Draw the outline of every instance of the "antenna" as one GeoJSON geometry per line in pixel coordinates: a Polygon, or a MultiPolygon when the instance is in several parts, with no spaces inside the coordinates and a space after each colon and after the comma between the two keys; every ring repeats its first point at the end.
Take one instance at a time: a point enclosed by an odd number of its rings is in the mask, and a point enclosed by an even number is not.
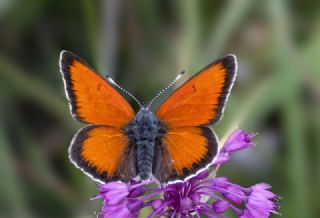
{"type": "Polygon", "coordinates": [[[159,91],[156,95],[150,102],[147,107],[147,108],[151,108],[150,107],[157,98],[161,95],[179,80],[185,72],[186,71],[182,71],[182,72],[178,74],[174,80],[169,83],[166,87],[159,91]]]}
{"type": "Polygon", "coordinates": [[[123,88],[114,81],[111,77],[107,76],[106,75],[107,80],[114,85],[123,92],[129,96],[134,100],[135,100],[137,104],[141,107],[142,107],[142,105],[139,100],[128,91],[123,88]]]}

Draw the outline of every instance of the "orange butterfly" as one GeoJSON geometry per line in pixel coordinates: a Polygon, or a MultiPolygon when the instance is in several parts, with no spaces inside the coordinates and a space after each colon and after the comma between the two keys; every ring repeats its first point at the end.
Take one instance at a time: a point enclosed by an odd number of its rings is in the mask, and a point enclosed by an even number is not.
{"type": "Polygon", "coordinates": [[[235,55],[228,55],[214,62],[195,75],[183,85],[171,94],[165,102],[153,113],[150,109],[150,105],[141,107],[137,115],[125,98],[113,87],[115,86],[123,90],[109,78],[105,79],[97,74],[85,61],[68,51],[62,51],[60,55],[60,67],[71,112],[74,118],[89,125],[79,130],[72,140],[69,150],[69,155],[71,162],[94,180],[103,183],[118,180],[126,182],[133,178],[138,177],[144,181],[152,177],[162,183],[172,183],[186,179],[212,164],[217,152],[218,140],[214,133],[208,126],[215,123],[221,119],[227,99],[235,78],[237,66],[235,55]]]}

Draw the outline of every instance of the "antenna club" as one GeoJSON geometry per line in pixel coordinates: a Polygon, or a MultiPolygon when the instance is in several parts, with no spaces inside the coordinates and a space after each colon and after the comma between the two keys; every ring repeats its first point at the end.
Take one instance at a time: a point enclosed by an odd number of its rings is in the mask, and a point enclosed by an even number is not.
{"type": "Polygon", "coordinates": [[[115,82],[111,77],[107,76],[107,80],[114,84],[117,84],[115,82]]]}

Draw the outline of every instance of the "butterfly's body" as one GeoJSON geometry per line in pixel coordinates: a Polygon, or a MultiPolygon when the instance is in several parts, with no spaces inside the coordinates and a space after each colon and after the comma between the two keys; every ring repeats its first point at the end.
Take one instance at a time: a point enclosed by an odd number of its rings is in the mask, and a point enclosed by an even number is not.
{"type": "MultiPolygon", "coordinates": [[[[161,183],[172,183],[184,180],[199,172],[212,164],[217,153],[218,147],[218,140],[214,133],[209,126],[216,123],[221,119],[227,99],[236,75],[236,59],[234,55],[228,55],[215,61],[196,74],[167,98],[154,113],[150,111],[150,105],[158,95],[153,99],[147,107],[142,106],[137,114],[128,102],[114,87],[122,89],[110,78],[105,79],[98,74],[83,60],[70,52],[62,51],[60,57],[60,69],[64,82],[66,94],[73,117],[80,121],[89,125],[79,130],[72,140],[69,149],[69,157],[72,163],[95,181],[103,183],[113,181],[127,182],[139,176],[141,180],[146,180],[152,177],[161,183]]],[[[129,93],[131,97],[141,104],[129,93]]]]}
{"type": "Polygon", "coordinates": [[[155,151],[155,146],[160,142],[162,137],[165,132],[165,127],[149,109],[143,106],[131,122],[125,127],[125,132],[129,139],[131,145],[136,153],[137,173],[143,181],[151,177],[154,157],[155,151]]]}

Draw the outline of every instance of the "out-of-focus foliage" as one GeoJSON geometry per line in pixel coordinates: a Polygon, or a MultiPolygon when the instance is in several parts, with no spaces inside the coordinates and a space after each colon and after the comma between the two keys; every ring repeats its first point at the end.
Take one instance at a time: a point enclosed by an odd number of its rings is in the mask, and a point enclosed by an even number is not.
{"type": "Polygon", "coordinates": [[[107,0],[103,1],[85,0],[76,1],[48,0],[0,0],[0,197],[0,218],[66,217],[95,217],[93,212],[99,210],[99,204],[88,199],[96,193],[95,184],[69,163],[67,149],[72,136],[81,125],[71,118],[64,94],[62,81],[58,68],[59,52],[63,49],[69,50],[83,57],[103,75],[109,74],[121,85],[132,92],[141,100],[149,101],[152,97],[182,70],[187,70],[186,79],[219,56],[230,53],[236,54],[239,62],[238,76],[223,120],[213,128],[221,138],[236,125],[259,132],[257,147],[241,153],[219,171],[219,175],[225,175],[243,186],[265,181],[273,185],[273,191],[284,198],[280,201],[282,217],[299,218],[320,217],[319,197],[320,191],[320,1],[278,0],[235,0],[217,1],[203,0],[149,1],[107,0]]]}

